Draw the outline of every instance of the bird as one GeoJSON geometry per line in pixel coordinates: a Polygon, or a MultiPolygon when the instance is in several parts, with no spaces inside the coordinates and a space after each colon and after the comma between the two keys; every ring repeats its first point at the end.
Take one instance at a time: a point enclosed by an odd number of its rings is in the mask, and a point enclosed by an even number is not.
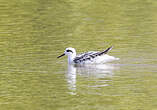
{"type": "Polygon", "coordinates": [[[68,64],[97,64],[104,63],[116,60],[119,60],[119,58],[115,58],[114,56],[107,55],[107,54],[112,48],[112,46],[102,51],[91,51],[83,53],[77,55],[76,52],[76,50],[74,48],[70,47],[66,48],[64,52],[64,53],[57,57],[58,58],[59,58],[66,55],[67,57],[68,55],[68,64]]]}

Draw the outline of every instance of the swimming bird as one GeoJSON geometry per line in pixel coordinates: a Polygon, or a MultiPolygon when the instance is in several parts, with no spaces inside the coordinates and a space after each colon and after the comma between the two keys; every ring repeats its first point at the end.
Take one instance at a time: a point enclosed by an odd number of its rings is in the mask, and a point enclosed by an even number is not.
{"type": "Polygon", "coordinates": [[[57,57],[58,58],[63,57],[61,56],[67,55],[68,57],[68,64],[93,64],[104,63],[116,60],[119,60],[119,58],[116,58],[112,56],[107,55],[108,51],[112,49],[112,46],[106,49],[107,50],[99,51],[91,51],[83,53],[76,55],[76,50],[73,48],[72,47],[66,48],[63,54],[57,57]]]}

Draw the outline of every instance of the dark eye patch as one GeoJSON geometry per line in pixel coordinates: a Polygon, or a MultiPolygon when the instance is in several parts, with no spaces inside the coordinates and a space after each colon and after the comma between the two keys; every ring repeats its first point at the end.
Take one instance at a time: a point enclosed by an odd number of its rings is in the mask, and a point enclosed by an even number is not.
{"type": "Polygon", "coordinates": [[[65,50],[68,52],[72,52],[73,53],[71,50],[65,50]]]}

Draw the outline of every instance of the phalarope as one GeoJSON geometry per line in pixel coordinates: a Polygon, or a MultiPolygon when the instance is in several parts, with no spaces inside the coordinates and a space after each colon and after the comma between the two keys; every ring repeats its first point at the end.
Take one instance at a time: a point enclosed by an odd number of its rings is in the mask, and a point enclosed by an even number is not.
{"type": "Polygon", "coordinates": [[[71,64],[87,64],[96,63],[94,64],[100,63],[104,63],[116,60],[119,60],[119,58],[116,58],[112,56],[107,55],[108,51],[112,49],[112,47],[110,47],[103,51],[91,51],[87,52],[77,55],[76,54],[76,50],[74,48],[68,47],[70,48],[66,48],[63,54],[57,57],[58,58],[63,57],[61,56],[67,55],[68,57],[68,63],[71,64]]]}

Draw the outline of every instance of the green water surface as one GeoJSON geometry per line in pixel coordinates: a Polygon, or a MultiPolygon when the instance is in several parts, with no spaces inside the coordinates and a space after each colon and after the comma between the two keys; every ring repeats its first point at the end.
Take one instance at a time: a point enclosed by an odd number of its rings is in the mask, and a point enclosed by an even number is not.
{"type": "Polygon", "coordinates": [[[0,110],[157,110],[157,38],[157,1],[153,0],[0,0],[0,110]],[[68,66],[66,57],[59,59],[55,58],[59,55],[63,53],[66,47],[72,47],[76,48],[78,53],[93,50],[103,50],[112,45],[114,46],[113,50],[108,54],[119,58],[121,60],[102,65],[90,67],[78,67],[68,66]]]}

